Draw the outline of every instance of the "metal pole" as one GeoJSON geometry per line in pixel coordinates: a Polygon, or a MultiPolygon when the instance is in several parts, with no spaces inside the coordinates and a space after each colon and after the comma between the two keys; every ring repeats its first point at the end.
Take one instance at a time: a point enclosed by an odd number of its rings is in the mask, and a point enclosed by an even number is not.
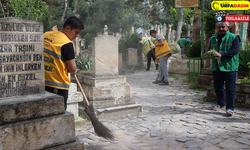
{"type": "Polygon", "coordinates": [[[204,0],[201,0],[201,7],[202,11],[201,16],[201,70],[199,71],[201,71],[204,65],[204,0]]]}

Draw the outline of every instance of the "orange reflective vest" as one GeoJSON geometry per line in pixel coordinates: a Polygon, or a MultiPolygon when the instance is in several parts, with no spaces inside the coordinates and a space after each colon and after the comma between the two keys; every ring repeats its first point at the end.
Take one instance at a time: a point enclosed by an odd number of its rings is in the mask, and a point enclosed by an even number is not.
{"type": "MultiPolygon", "coordinates": [[[[172,51],[169,46],[164,36],[162,34],[163,38],[164,44],[163,46],[159,46],[155,47],[155,55],[157,59],[163,57],[167,55],[171,55],[170,56],[172,55],[172,51]]],[[[158,39],[156,39],[155,44],[159,44],[161,42],[158,42],[158,39]]]]}
{"type": "Polygon", "coordinates": [[[49,87],[52,87],[58,89],[68,90],[71,82],[68,76],[68,72],[67,70],[66,63],[63,58],[61,54],[61,47],[64,45],[72,42],[65,34],[59,31],[50,31],[45,33],[44,34],[44,54],[45,74],[45,85],[49,87]]]}

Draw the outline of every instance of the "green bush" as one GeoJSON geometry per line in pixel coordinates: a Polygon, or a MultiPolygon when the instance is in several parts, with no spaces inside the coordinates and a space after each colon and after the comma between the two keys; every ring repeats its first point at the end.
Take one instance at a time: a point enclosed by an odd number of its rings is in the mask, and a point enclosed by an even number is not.
{"type": "Polygon", "coordinates": [[[92,57],[88,56],[87,59],[83,56],[85,55],[81,55],[82,60],[78,57],[80,56],[76,56],[75,61],[76,61],[77,69],[78,70],[82,70],[87,71],[88,70],[92,70],[92,57]]]}
{"type": "Polygon", "coordinates": [[[193,43],[189,44],[188,43],[185,47],[185,53],[187,57],[201,57],[201,40],[199,40],[193,43]]]}
{"type": "Polygon", "coordinates": [[[123,53],[127,48],[136,48],[138,47],[138,43],[137,45],[136,40],[141,37],[140,36],[138,33],[133,33],[133,34],[130,32],[127,33],[122,36],[122,38],[120,38],[119,43],[119,52],[123,53]]]}
{"type": "Polygon", "coordinates": [[[249,65],[248,67],[248,62],[250,62],[250,49],[248,50],[240,50],[239,53],[239,71],[244,71],[249,72],[250,70],[249,65]]]}

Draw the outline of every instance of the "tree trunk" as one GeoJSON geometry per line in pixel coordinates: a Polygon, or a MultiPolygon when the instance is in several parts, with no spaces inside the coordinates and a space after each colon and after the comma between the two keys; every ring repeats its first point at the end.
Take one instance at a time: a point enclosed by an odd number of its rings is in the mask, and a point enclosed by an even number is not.
{"type": "Polygon", "coordinates": [[[180,39],[181,35],[183,20],[183,8],[179,8],[179,17],[177,27],[176,36],[175,41],[178,41],[180,39]]]}
{"type": "Polygon", "coordinates": [[[2,8],[3,16],[5,19],[5,14],[1,0],[0,1],[0,7],[2,8]]]}
{"type": "Polygon", "coordinates": [[[63,21],[65,17],[67,9],[67,0],[64,0],[64,10],[63,11],[61,20],[63,21]]]}
{"type": "MultiPolygon", "coordinates": [[[[207,33],[206,36],[206,43],[205,52],[207,52],[209,47],[210,41],[211,36],[212,38],[212,34],[207,33]]],[[[205,68],[210,68],[211,66],[210,59],[206,59],[205,68]]]]}

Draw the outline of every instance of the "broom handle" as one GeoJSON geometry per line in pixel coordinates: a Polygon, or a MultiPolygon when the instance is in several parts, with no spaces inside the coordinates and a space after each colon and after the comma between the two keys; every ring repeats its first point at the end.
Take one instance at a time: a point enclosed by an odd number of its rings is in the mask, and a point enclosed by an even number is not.
{"type": "Polygon", "coordinates": [[[82,94],[83,94],[85,102],[87,105],[88,107],[89,105],[89,103],[87,98],[85,94],[79,81],[76,75],[77,74],[73,74],[74,78],[75,78],[78,85],[80,89],[82,94]]]}

